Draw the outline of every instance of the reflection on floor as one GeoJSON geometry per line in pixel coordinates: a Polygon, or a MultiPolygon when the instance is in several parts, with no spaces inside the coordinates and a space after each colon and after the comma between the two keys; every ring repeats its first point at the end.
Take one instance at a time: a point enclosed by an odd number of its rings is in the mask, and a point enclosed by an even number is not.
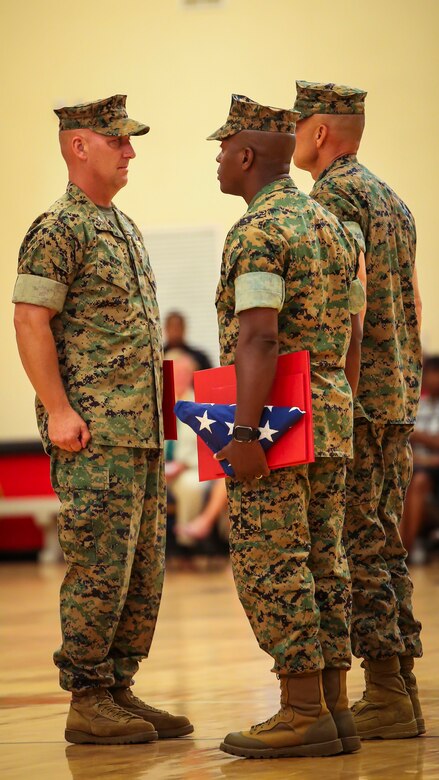
{"type": "MultiPolygon", "coordinates": [[[[28,564],[0,566],[1,605],[0,684],[2,711],[0,715],[0,776],[6,780],[141,780],[213,780],[217,778],[279,780],[290,778],[313,780],[321,774],[322,780],[426,780],[439,779],[439,624],[436,612],[439,601],[439,566],[414,569],[416,611],[424,625],[424,657],[416,667],[428,730],[424,737],[409,740],[366,742],[359,754],[321,759],[246,760],[229,757],[218,750],[219,743],[226,732],[244,728],[273,714],[278,708],[278,683],[270,671],[271,661],[257,646],[234,591],[230,569],[213,573],[170,573],[167,577],[159,621],[150,659],[144,663],[138,675],[135,693],[152,704],[188,714],[196,728],[193,736],[140,746],[93,746],[67,745],[63,736],[69,696],[57,686],[57,672],[51,661],[51,654],[59,642],[58,593],[64,566],[28,564]]],[[[356,660],[350,676],[349,692],[353,700],[362,692],[362,672],[356,660]]]]}

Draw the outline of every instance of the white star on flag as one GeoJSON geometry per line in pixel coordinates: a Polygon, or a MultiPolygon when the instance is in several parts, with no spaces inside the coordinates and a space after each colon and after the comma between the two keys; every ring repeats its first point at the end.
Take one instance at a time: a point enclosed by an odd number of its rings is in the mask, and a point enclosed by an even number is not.
{"type": "Polygon", "coordinates": [[[264,427],[259,427],[260,434],[259,439],[259,441],[262,441],[263,439],[267,439],[268,441],[273,442],[272,435],[278,432],[278,430],[272,429],[270,428],[268,420],[264,427]]]}
{"type": "Polygon", "coordinates": [[[207,429],[210,433],[212,432],[210,426],[212,424],[216,422],[214,419],[210,419],[208,418],[207,409],[202,417],[196,416],[196,418],[200,423],[200,431],[204,429],[207,429]]]}
{"type": "Polygon", "coordinates": [[[272,404],[271,406],[266,406],[267,409],[271,412],[272,412],[273,408],[272,404]]]}
{"type": "Polygon", "coordinates": [[[232,422],[227,422],[227,420],[225,424],[228,426],[228,436],[232,436],[233,434],[234,423],[232,422]]]}

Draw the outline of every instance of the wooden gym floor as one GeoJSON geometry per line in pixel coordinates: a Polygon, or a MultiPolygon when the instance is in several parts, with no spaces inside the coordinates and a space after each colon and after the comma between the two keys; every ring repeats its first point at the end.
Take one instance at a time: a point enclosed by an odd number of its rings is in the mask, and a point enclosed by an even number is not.
{"type": "MultiPolygon", "coordinates": [[[[212,780],[216,778],[274,780],[291,778],[333,780],[428,780],[439,777],[439,564],[426,567],[413,569],[416,614],[423,622],[424,657],[416,666],[427,726],[426,736],[408,740],[365,742],[360,753],[332,758],[259,760],[236,759],[217,750],[221,739],[228,731],[242,729],[273,714],[278,708],[278,682],[270,670],[270,658],[260,651],[236,596],[230,568],[214,573],[172,572],[167,575],[160,616],[150,659],[144,662],[137,678],[135,693],[152,704],[188,714],[196,728],[191,737],[138,746],[91,746],[69,745],[64,741],[64,725],[70,696],[58,688],[56,671],[50,656],[59,642],[58,592],[63,573],[63,565],[7,564],[0,565],[1,611],[0,666],[0,777],[4,780],[141,780],[212,780]]],[[[348,682],[351,700],[362,693],[362,672],[356,660],[348,682]]]]}

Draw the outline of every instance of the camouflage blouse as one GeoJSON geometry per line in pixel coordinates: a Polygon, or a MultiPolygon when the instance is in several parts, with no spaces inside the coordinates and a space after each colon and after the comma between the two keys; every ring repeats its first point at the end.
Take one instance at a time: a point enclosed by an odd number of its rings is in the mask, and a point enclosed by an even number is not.
{"type": "Polygon", "coordinates": [[[240,289],[243,275],[256,282],[252,301],[248,299],[250,285],[246,284],[247,308],[265,305],[278,309],[279,354],[309,349],[311,358],[315,446],[316,456],[352,456],[352,396],[344,371],[346,353],[349,345],[351,331],[349,307],[349,294],[357,262],[357,251],[353,241],[336,218],[300,191],[289,177],[277,180],[261,189],[249,205],[246,213],[230,230],[226,239],[216,299],[222,364],[233,363],[239,331],[239,320],[236,311],[236,297],[240,289]],[[272,296],[273,303],[265,302],[257,287],[269,275],[283,279],[281,285],[273,285],[263,294],[272,296]],[[281,289],[284,293],[274,302],[275,292],[281,289]]]}
{"type": "MultiPolygon", "coordinates": [[[[115,208],[118,227],[101,212],[76,185],[69,184],[66,194],[35,221],[27,232],[19,253],[18,272],[13,301],[45,306],[59,312],[50,322],[58,354],[61,376],[71,405],[87,422],[95,444],[150,448],[160,447],[163,439],[161,415],[162,373],[162,340],[154,277],[140,232],[127,216],[115,208]]],[[[50,448],[47,430],[47,414],[38,398],[36,402],[38,424],[46,449],[50,448]]]]}
{"type": "Polygon", "coordinates": [[[416,234],[413,216],[407,207],[391,188],[358,162],[354,155],[346,155],[338,159],[319,176],[310,195],[342,220],[352,220],[360,225],[366,244],[367,303],[362,350],[361,372],[355,411],[356,416],[365,416],[376,422],[403,423],[411,424],[415,421],[420,391],[421,368],[422,364],[419,330],[416,313],[413,280],[416,245],[416,234]]]}

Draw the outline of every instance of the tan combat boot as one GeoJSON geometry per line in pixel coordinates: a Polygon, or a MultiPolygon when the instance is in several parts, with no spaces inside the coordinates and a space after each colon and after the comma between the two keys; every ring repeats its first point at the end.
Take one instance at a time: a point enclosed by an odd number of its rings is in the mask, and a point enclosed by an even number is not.
{"type": "Polygon", "coordinates": [[[349,703],[347,693],[346,680],[347,674],[346,670],[331,668],[325,668],[322,673],[324,695],[327,706],[333,718],[337,728],[338,736],[341,740],[344,753],[349,753],[357,751],[361,748],[361,742],[358,736],[353,715],[349,708],[349,703]]]}
{"type": "Polygon", "coordinates": [[[251,727],[249,731],[229,733],[220,747],[224,752],[238,756],[253,758],[297,757],[334,755],[342,752],[342,744],[337,735],[337,729],[333,719],[326,706],[323,693],[321,672],[280,676],[281,690],[281,708],[279,712],[264,722],[251,727]]]}
{"type": "Polygon", "coordinates": [[[364,660],[361,665],[365,670],[366,689],[363,693],[362,699],[355,703],[352,708],[358,735],[363,739],[396,739],[417,736],[418,730],[410,697],[406,690],[403,678],[400,673],[400,665],[398,655],[390,658],[381,660],[364,660]]]}
{"type": "Polygon", "coordinates": [[[416,678],[412,671],[414,666],[414,661],[413,657],[405,656],[399,656],[400,666],[400,673],[404,680],[405,687],[410,697],[418,730],[418,735],[424,734],[426,731],[425,723],[422,712],[418,692],[416,678]]]}
{"type": "Polygon", "coordinates": [[[158,739],[157,733],[152,725],[126,711],[113,701],[112,697],[106,689],[97,688],[78,694],[73,694],[66,725],[65,738],[69,742],[82,744],[86,743],[99,744],[126,744],[150,742],[158,739]]]}
{"type": "Polygon", "coordinates": [[[111,694],[114,700],[118,705],[134,715],[152,724],[158,735],[159,739],[180,737],[192,733],[195,729],[186,716],[178,716],[172,715],[166,711],[155,708],[145,703],[134,695],[129,688],[110,688],[111,694]]]}

